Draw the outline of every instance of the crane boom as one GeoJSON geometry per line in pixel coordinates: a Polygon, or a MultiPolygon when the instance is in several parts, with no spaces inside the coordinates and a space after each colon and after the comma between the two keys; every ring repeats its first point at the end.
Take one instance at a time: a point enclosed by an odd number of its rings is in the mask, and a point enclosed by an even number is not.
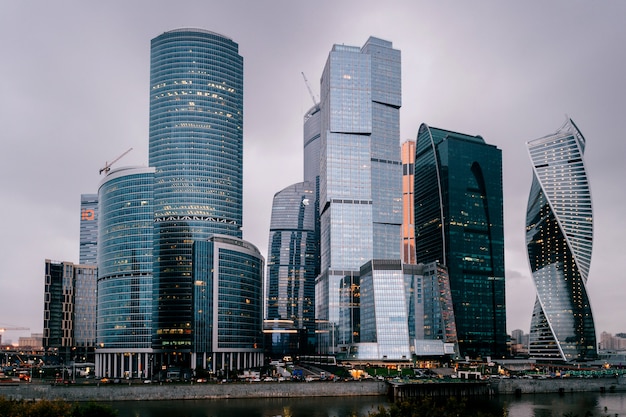
{"type": "Polygon", "coordinates": [[[0,327],[0,333],[7,331],[20,330],[30,330],[30,328],[26,327],[0,327]]]}
{"type": "Polygon", "coordinates": [[[306,77],[304,73],[305,72],[301,72],[302,75],[306,86],[313,101],[314,105],[317,105],[318,103],[314,95],[306,77]]]}
{"type": "Polygon", "coordinates": [[[133,149],[132,147],[114,159],[113,161],[109,162],[105,162],[105,166],[98,171],[101,175],[104,171],[106,175],[111,170],[111,166],[120,159],[131,151],[133,149]]]}

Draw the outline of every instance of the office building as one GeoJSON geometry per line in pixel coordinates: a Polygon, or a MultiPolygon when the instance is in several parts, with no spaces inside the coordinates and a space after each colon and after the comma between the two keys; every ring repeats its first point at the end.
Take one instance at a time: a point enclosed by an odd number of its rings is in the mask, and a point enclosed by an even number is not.
{"type": "Polygon", "coordinates": [[[152,329],[153,293],[153,205],[154,168],[122,168],[111,171],[102,181],[99,188],[100,214],[99,221],[97,315],[96,375],[117,378],[148,378],[152,375],[150,362],[152,329]]]}
{"type": "Polygon", "coordinates": [[[81,201],[80,234],[79,257],[79,263],[84,265],[91,264],[96,264],[97,259],[98,221],[98,201],[97,194],[81,194],[81,201]]]}
{"type": "Polygon", "coordinates": [[[75,348],[74,352],[73,359],[80,362],[93,362],[94,358],[94,352],[96,341],[96,320],[97,298],[97,267],[95,264],[85,265],[78,265],[74,266],[74,272],[75,276],[74,283],[74,317],[73,321],[74,343],[75,348]]]}
{"type": "Polygon", "coordinates": [[[192,245],[194,241],[206,241],[213,233],[242,238],[243,96],[243,59],[238,52],[238,45],[227,37],[208,31],[196,29],[177,29],[165,33],[153,39],[151,45],[149,153],[149,165],[155,168],[154,192],[154,299],[158,306],[154,311],[153,340],[157,363],[161,365],[185,365],[191,362],[193,335],[193,312],[192,245]]]}
{"type": "Polygon", "coordinates": [[[502,359],[507,353],[504,264],[502,165],[501,151],[497,147],[488,144],[479,136],[473,136],[436,128],[422,124],[417,135],[414,181],[416,252],[417,263],[439,262],[448,269],[460,355],[474,358],[491,356],[502,359]]]}
{"type": "Polygon", "coordinates": [[[42,344],[46,353],[57,356],[62,363],[68,363],[75,360],[92,359],[95,340],[95,311],[96,265],[79,265],[66,261],[62,262],[45,259],[44,312],[42,344]]]}
{"type": "Polygon", "coordinates": [[[448,357],[458,358],[457,339],[454,314],[448,277],[446,269],[435,262],[427,264],[404,264],[400,259],[394,260],[372,260],[361,266],[358,289],[351,291],[358,294],[358,329],[359,339],[338,354],[339,358],[346,360],[373,361],[398,361],[403,362],[417,361],[425,367],[431,361],[441,361],[448,357]]]}
{"type": "Polygon", "coordinates": [[[563,126],[553,134],[526,143],[533,168],[533,179],[529,196],[526,221],[526,237],[528,257],[537,294],[531,322],[529,354],[532,358],[549,360],[576,361],[595,359],[597,355],[595,327],[586,286],[591,259],[593,238],[593,215],[590,188],[583,157],[586,143],[585,139],[573,121],[567,118],[563,126]]]}
{"type": "Polygon", "coordinates": [[[317,243],[316,236],[315,185],[309,181],[292,185],[275,194],[273,200],[268,249],[265,327],[267,351],[274,357],[281,357],[285,355],[311,354],[315,352],[315,312],[314,307],[315,281],[317,269],[316,260],[317,243]]]}
{"type": "Polygon", "coordinates": [[[401,146],[402,176],[402,259],[405,264],[416,264],[415,246],[414,205],[414,174],[415,152],[415,141],[411,140],[406,140],[401,146]]]}
{"type": "Polygon", "coordinates": [[[68,362],[71,355],[71,349],[74,343],[73,335],[74,289],[74,265],[70,262],[59,262],[46,259],[45,264],[44,314],[43,337],[43,345],[45,352],[55,353],[68,362]]]}
{"type": "Polygon", "coordinates": [[[239,238],[222,235],[215,235],[205,241],[195,241],[193,245],[193,340],[192,367],[198,372],[206,371],[227,379],[232,371],[261,367],[264,361],[263,348],[263,277],[264,261],[262,256],[255,246],[239,238]]]}
{"type": "MultiPolygon", "coordinates": [[[[391,42],[370,37],[363,47],[334,45],[328,57],[321,79],[320,125],[320,274],[316,281],[316,316],[318,320],[318,351],[325,353],[335,353],[338,345],[352,344],[354,333],[349,325],[340,327],[340,287],[349,288],[357,285],[360,266],[373,259],[399,259],[402,215],[401,168],[399,138],[399,111],[401,104],[401,55],[399,50],[393,49],[391,42]]],[[[349,309],[355,306],[342,306],[349,309]]]]}

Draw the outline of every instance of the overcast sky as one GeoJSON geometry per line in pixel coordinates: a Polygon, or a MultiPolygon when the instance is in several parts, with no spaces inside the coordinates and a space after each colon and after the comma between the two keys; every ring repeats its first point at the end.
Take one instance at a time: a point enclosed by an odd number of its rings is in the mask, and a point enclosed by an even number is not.
{"type": "MultiPolygon", "coordinates": [[[[556,1],[352,1],[240,0],[218,1],[56,1],[0,0],[0,326],[24,326],[41,333],[43,323],[44,259],[78,262],[79,248],[80,193],[96,193],[102,179],[98,169],[132,146],[133,150],[115,165],[148,165],[149,69],[150,40],[164,32],[181,27],[203,28],[230,37],[237,43],[244,62],[244,237],[266,254],[272,197],[277,191],[302,180],[302,117],[313,103],[301,74],[305,73],[315,94],[319,97],[319,79],[332,44],[362,46],[371,35],[390,41],[402,54],[402,80],[401,139],[415,139],[420,123],[482,137],[503,151],[507,309],[507,328],[528,331],[535,295],[525,251],[525,211],[532,173],[525,142],[557,131],[569,114],[587,139],[585,159],[591,185],[594,210],[594,248],[588,285],[597,331],[626,332],[624,254],[626,191],[626,147],[622,125],[626,112],[626,2],[619,0],[596,2],[570,0],[556,1]]],[[[4,334],[4,341],[31,333],[12,331],[4,334]]]]}

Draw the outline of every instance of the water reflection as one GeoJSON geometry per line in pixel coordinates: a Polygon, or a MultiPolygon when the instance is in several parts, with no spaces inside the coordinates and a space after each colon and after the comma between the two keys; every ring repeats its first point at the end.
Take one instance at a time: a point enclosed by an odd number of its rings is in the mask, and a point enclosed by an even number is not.
{"type": "MultiPolygon", "coordinates": [[[[236,399],[214,400],[144,401],[114,402],[108,403],[118,410],[118,417],[277,417],[365,417],[382,406],[390,405],[384,397],[315,397],[311,398],[236,399]]],[[[528,394],[520,396],[501,396],[488,400],[470,402],[470,407],[494,412],[511,417],[626,417],[626,393],[569,393],[567,394],[528,394]]]]}
{"type": "Polygon", "coordinates": [[[119,412],[118,417],[261,417],[364,417],[387,403],[386,398],[376,397],[318,397],[314,398],[239,399],[209,400],[153,401],[121,402],[115,402],[109,403],[119,412]]]}

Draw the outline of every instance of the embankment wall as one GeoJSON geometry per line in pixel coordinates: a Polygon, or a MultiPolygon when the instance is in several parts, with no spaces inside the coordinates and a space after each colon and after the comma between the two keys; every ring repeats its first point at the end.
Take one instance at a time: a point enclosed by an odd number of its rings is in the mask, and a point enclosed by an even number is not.
{"type": "Polygon", "coordinates": [[[113,401],[136,400],[161,400],[251,398],[306,397],[341,396],[373,396],[386,395],[388,388],[386,382],[376,381],[360,381],[336,383],[326,382],[279,383],[275,382],[212,384],[116,384],[83,386],[79,385],[58,386],[31,384],[22,384],[10,386],[0,386],[0,395],[8,399],[22,400],[57,399],[69,401],[113,401]]]}

